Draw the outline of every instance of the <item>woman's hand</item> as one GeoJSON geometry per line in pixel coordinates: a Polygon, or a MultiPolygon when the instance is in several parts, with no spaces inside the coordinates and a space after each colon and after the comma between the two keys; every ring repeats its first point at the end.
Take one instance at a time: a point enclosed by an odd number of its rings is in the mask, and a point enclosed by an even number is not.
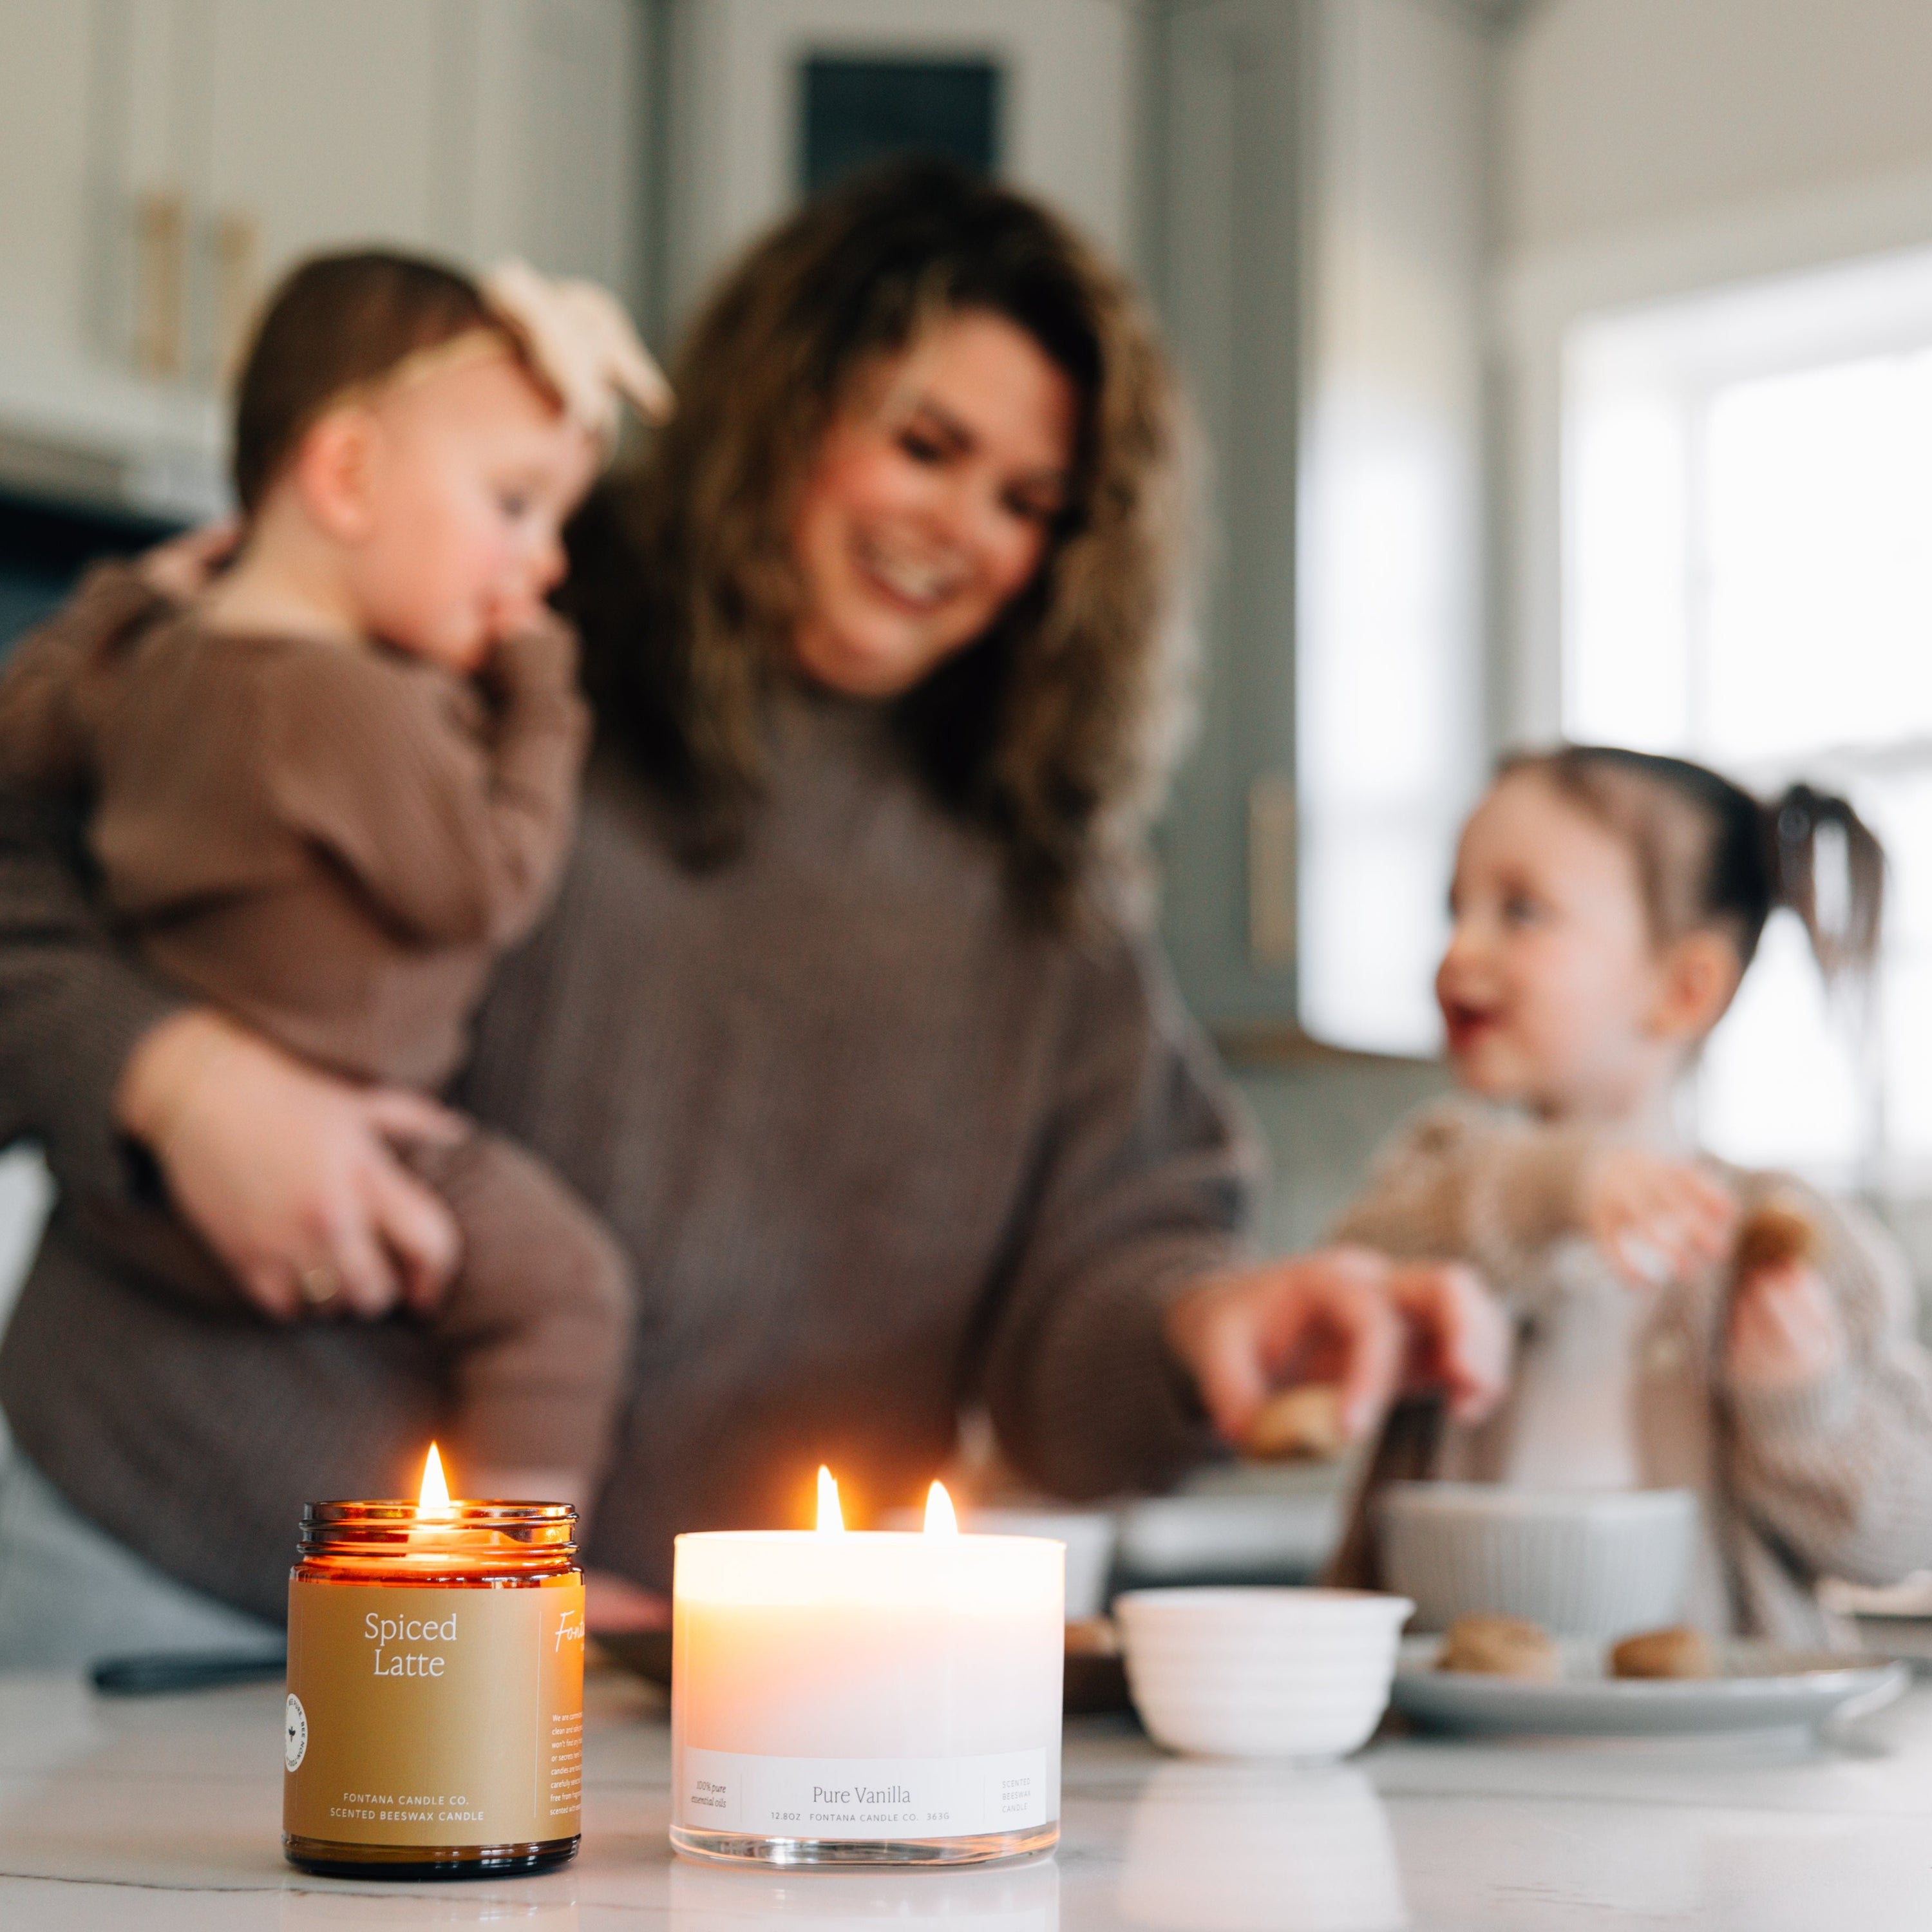
{"type": "Polygon", "coordinates": [[[115,1098],[117,1124],[150,1149],[164,1174],[172,1201],[263,1310],[278,1320],[337,1307],[365,1318],[385,1313],[404,1298],[418,1310],[433,1306],[459,1258],[459,1233],[447,1207],[396,1160],[392,1142],[452,1143],[465,1132],[457,1117],[419,1095],[392,1089],[358,1088],[308,1068],[266,1040],[203,1009],[175,1014],[153,1029],[130,1054],[115,1098]]]}
{"type": "Polygon", "coordinates": [[[1181,1295],[1168,1310],[1168,1344],[1193,1376],[1214,1426],[1228,1442],[1240,1442],[1270,1394],[1284,1384],[1328,1381],[1342,1387],[1343,1430],[1359,1440],[1376,1426],[1399,1391],[1435,1385],[1446,1388],[1457,1419],[1476,1420],[1492,1408],[1506,1385],[1511,1342],[1508,1321],[1472,1271],[1457,1265],[1395,1264],[1366,1249],[1340,1247],[1210,1279],[1181,1295]]]}
{"type": "Polygon", "coordinates": [[[1738,1387],[1778,1394],[1808,1386],[1830,1376],[1846,1360],[1847,1345],[1842,1317],[1821,1276],[1810,1267],[1794,1264],[1760,1269],[1738,1281],[1731,1303],[1726,1341],[1726,1372],[1728,1380],[1738,1387]]]}
{"type": "Polygon", "coordinates": [[[1652,1289],[1714,1265],[1729,1255],[1739,1214],[1736,1199],[1716,1177],[1695,1163],[1666,1160],[1640,1148],[1613,1145],[1602,1149],[1588,1163],[1582,1177],[1581,1216],[1583,1228],[1610,1264],[1633,1288],[1652,1289]]]}

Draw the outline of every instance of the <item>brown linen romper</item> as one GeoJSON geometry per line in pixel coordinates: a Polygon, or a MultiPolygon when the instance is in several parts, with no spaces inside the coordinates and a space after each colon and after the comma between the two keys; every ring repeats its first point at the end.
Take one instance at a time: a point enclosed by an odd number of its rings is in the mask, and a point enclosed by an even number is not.
{"type": "MultiPolygon", "coordinates": [[[[439,1089],[464,1057],[469,1023],[496,956],[528,930],[548,902],[572,840],[588,718],[574,687],[574,638],[556,622],[506,643],[476,680],[374,644],[213,632],[165,608],[126,566],[102,566],[51,623],[22,642],[0,685],[0,782],[17,790],[86,797],[89,848],[124,936],[158,971],[322,1067],[355,1079],[439,1089]]],[[[592,1214],[540,1161],[477,1128],[454,1149],[405,1149],[405,1159],[447,1202],[462,1232],[463,1258],[428,1326],[448,1348],[457,1462],[596,1472],[602,1462],[626,1361],[633,1299],[620,1251],[592,1214]]],[[[166,1208],[80,1199],[58,1210],[121,1270],[220,1315],[244,1316],[250,1304],[210,1250],[166,1208]]]]}

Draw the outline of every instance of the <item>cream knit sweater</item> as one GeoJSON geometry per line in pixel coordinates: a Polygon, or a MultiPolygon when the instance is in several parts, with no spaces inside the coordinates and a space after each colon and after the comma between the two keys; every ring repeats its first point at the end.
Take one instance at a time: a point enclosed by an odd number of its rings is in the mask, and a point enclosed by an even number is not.
{"type": "MultiPolygon", "coordinates": [[[[1820,1269],[1845,1324],[1849,1354],[1841,1368],[1813,1385],[1775,1393],[1732,1384],[1723,1366],[1728,1270],[1714,1270],[1662,1289],[1634,1328],[1632,1424],[1639,1478],[1645,1486],[1694,1488],[1702,1500],[1704,1537],[1689,1610],[1693,1619],[1712,1628],[1814,1645],[1834,1636],[1814,1588],[1824,1575],[1888,1583],[1932,1562],[1932,1362],[1912,1335],[1913,1289],[1903,1255],[1873,1220],[1784,1175],[1724,1169],[1746,1207],[1772,1192],[1800,1198],[1823,1236],[1820,1269]]],[[[1520,1363],[1538,1348],[1538,1320],[1550,1317],[1559,1251],[1574,1269],[1582,1162],[1593,1142],[1586,1130],[1538,1126],[1467,1098],[1427,1106],[1396,1132],[1333,1234],[1400,1257],[1462,1259],[1476,1266],[1518,1318],[1520,1363]]],[[[1449,1430],[1435,1473],[1496,1480],[1510,1471],[1514,1414],[1510,1402],[1479,1429],[1449,1430]]]]}

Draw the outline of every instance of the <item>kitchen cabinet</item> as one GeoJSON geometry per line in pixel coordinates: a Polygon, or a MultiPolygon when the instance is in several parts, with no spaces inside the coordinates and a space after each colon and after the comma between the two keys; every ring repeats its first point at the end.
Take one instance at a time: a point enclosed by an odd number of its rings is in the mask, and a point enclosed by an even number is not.
{"type": "Polygon", "coordinates": [[[260,295],[296,258],[326,246],[379,242],[445,254],[476,266],[514,253],[548,270],[589,274],[639,300],[644,21],[638,0],[0,0],[0,470],[194,514],[218,501],[222,386],[260,295]]]}
{"type": "Polygon", "coordinates": [[[1454,835],[1484,763],[1482,643],[1486,517],[1482,416],[1486,212],[1483,118],[1493,47],[1484,9],[1422,0],[1205,0],[1161,10],[1152,60],[1159,155],[1152,280],[1210,449],[1218,544],[1201,601],[1206,662],[1198,748],[1180,777],[1163,833],[1166,933],[1184,994],[1238,1056],[1294,1059],[1309,1042],[1395,1054],[1430,1052],[1436,1033],[1430,986],[1454,835]]]}

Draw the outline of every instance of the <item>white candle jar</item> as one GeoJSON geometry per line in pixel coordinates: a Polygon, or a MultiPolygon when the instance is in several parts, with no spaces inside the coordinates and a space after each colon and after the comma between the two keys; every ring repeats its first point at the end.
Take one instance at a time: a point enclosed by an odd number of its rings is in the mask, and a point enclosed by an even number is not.
{"type": "Polygon", "coordinates": [[[1024,1856],[1048,1849],[1058,1840],[1065,1547],[1048,1540],[1007,1537],[808,1532],[688,1534],[676,1538],[674,1597],[672,1844],[680,1853],[704,1860],[786,1864],[951,1864],[1024,1856]]]}

